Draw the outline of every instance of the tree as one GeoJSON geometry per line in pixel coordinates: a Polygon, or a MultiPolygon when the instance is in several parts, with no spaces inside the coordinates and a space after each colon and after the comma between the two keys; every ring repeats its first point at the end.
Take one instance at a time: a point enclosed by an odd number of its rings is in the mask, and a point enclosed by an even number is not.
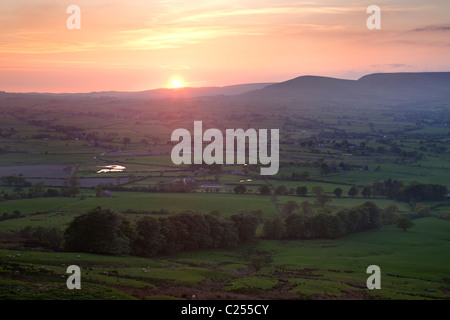
{"type": "Polygon", "coordinates": [[[329,196],[325,194],[321,194],[317,195],[315,203],[319,206],[322,207],[326,204],[332,201],[332,198],[329,196]]]}
{"type": "Polygon", "coordinates": [[[414,222],[410,219],[406,217],[401,217],[397,219],[396,224],[397,228],[402,229],[404,232],[411,228],[415,225],[414,222]]]}
{"type": "Polygon", "coordinates": [[[351,187],[348,192],[348,195],[353,198],[354,197],[358,194],[358,191],[356,187],[351,187]]]}
{"type": "Polygon", "coordinates": [[[12,218],[18,218],[22,217],[22,214],[20,210],[14,210],[12,216],[12,218]]]}
{"type": "Polygon", "coordinates": [[[233,189],[235,193],[240,194],[242,194],[246,192],[247,190],[245,186],[243,185],[239,185],[237,186],[233,189]]]}
{"type": "Polygon", "coordinates": [[[80,187],[80,183],[74,174],[73,176],[63,182],[65,187],[62,192],[63,194],[63,196],[69,197],[77,194],[80,192],[79,185],[80,187]]]}
{"type": "Polygon", "coordinates": [[[286,230],[285,227],[285,223],[283,219],[279,217],[277,217],[272,219],[268,219],[264,222],[263,229],[263,237],[267,239],[273,239],[277,240],[282,238],[284,235],[286,230]]]}
{"type": "Polygon", "coordinates": [[[427,205],[420,203],[419,203],[415,205],[413,210],[414,216],[419,217],[427,217],[431,215],[431,207],[427,205]]]}
{"type": "Polygon", "coordinates": [[[4,185],[20,187],[27,187],[31,186],[31,183],[27,181],[26,180],[21,173],[19,176],[4,176],[0,177],[0,183],[4,184],[4,185]]]}
{"type": "Polygon", "coordinates": [[[100,194],[104,191],[102,186],[100,185],[98,185],[95,187],[96,197],[100,197],[100,194]]]}
{"type": "Polygon", "coordinates": [[[66,197],[70,197],[75,195],[79,193],[79,188],[77,187],[67,187],[63,189],[62,194],[62,195],[66,197]]]}
{"type": "Polygon", "coordinates": [[[373,183],[371,187],[373,196],[374,195],[385,195],[385,184],[383,182],[377,181],[373,183]]]}
{"type": "Polygon", "coordinates": [[[164,245],[164,238],[160,232],[160,223],[158,219],[153,217],[148,216],[144,216],[136,221],[136,228],[137,236],[136,240],[132,244],[133,253],[138,256],[151,257],[157,254],[164,245]]]}
{"type": "Polygon", "coordinates": [[[309,172],[307,171],[303,171],[299,176],[300,180],[307,180],[309,177],[309,172]]]}
{"type": "Polygon", "coordinates": [[[400,212],[399,208],[395,205],[390,205],[383,210],[381,219],[382,225],[389,225],[395,223],[395,222],[397,219],[400,212]]]}
{"type": "Polygon", "coordinates": [[[58,248],[61,244],[63,239],[62,232],[58,228],[54,227],[46,227],[40,226],[32,228],[31,226],[28,226],[20,230],[20,234],[24,237],[30,240],[31,242],[38,241],[42,244],[53,246],[54,248],[58,248]]]}
{"type": "Polygon", "coordinates": [[[307,201],[303,201],[301,204],[303,214],[308,215],[312,214],[313,212],[312,204],[309,201],[305,200],[307,201]]]}
{"type": "Polygon", "coordinates": [[[183,250],[182,249],[182,242],[179,238],[180,233],[186,233],[184,225],[180,224],[175,217],[170,215],[166,217],[159,218],[160,226],[161,233],[165,240],[164,245],[160,252],[167,253],[171,253],[183,250]]]}
{"type": "Polygon", "coordinates": [[[299,195],[301,197],[305,197],[307,194],[307,187],[305,186],[299,186],[301,187],[297,187],[296,191],[297,195],[299,195]]]}
{"type": "Polygon", "coordinates": [[[209,226],[206,221],[205,217],[206,215],[194,212],[187,211],[185,212],[177,213],[163,218],[160,220],[161,226],[161,233],[165,239],[165,243],[164,252],[173,252],[200,249],[210,247],[211,243],[209,226]]]}
{"type": "Polygon", "coordinates": [[[323,175],[327,175],[331,173],[331,169],[327,163],[322,163],[321,168],[321,173],[322,177],[323,175]]]}
{"type": "Polygon", "coordinates": [[[283,195],[288,193],[288,192],[287,188],[283,185],[279,185],[281,186],[277,186],[275,190],[275,194],[279,195],[283,195]]]}
{"type": "Polygon", "coordinates": [[[256,237],[256,230],[260,222],[259,211],[254,211],[246,212],[248,211],[243,211],[229,217],[234,224],[237,231],[238,235],[239,242],[244,242],[252,240],[256,237]]]}
{"type": "Polygon", "coordinates": [[[378,228],[382,226],[382,213],[380,209],[376,206],[374,202],[368,201],[366,202],[360,206],[363,210],[367,212],[368,216],[368,220],[366,230],[369,229],[378,228]]]}
{"type": "Polygon", "coordinates": [[[410,201],[420,202],[423,201],[438,201],[443,200],[448,193],[448,189],[445,185],[429,184],[423,184],[415,182],[411,182],[410,185],[399,189],[395,195],[395,199],[399,201],[409,202],[410,201]]]}
{"type": "Polygon", "coordinates": [[[312,188],[312,192],[317,195],[322,194],[324,193],[324,189],[320,186],[315,186],[312,188]]]}
{"type": "Polygon", "coordinates": [[[271,193],[271,191],[269,187],[270,186],[265,185],[261,185],[258,189],[258,192],[264,195],[267,195],[271,193]]]}
{"type": "Polygon", "coordinates": [[[48,188],[44,194],[44,197],[57,197],[61,196],[61,192],[60,191],[56,189],[48,188]]]}
{"type": "Polygon", "coordinates": [[[389,199],[397,199],[398,201],[397,197],[399,193],[403,186],[403,183],[395,180],[393,181],[392,179],[388,179],[384,184],[386,197],[389,199]]]}
{"type": "Polygon", "coordinates": [[[71,187],[79,187],[80,185],[80,180],[79,182],[76,176],[71,176],[67,181],[68,186],[71,187]]]}
{"type": "Polygon", "coordinates": [[[298,204],[294,201],[290,200],[292,201],[288,201],[283,207],[281,211],[281,215],[284,217],[286,217],[292,213],[295,210],[299,208],[298,204]]]}
{"type": "Polygon", "coordinates": [[[370,197],[371,195],[371,189],[368,187],[364,187],[362,191],[361,192],[362,196],[366,198],[370,197]]]}
{"type": "Polygon", "coordinates": [[[285,237],[289,239],[296,239],[309,238],[311,235],[309,222],[309,217],[295,213],[288,216],[285,220],[285,226],[286,230],[285,233],[285,237]]]}
{"type": "Polygon", "coordinates": [[[209,247],[216,248],[229,248],[237,246],[239,240],[237,230],[233,222],[229,219],[222,218],[219,216],[210,214],[204,216],[206,222],[209,226],[209,242],[210,240],[209,247]]]}
{"type": "Polygon", "coordinates": [[[335,188],[335,190],[333,191],[336,197],[336,198],[340,198],[343,192],[344,191],[340,188],[335,188]]]}
{"type": "Polygon", "coordinates": [[[195,212],[188,212],[190,211],[174,215],[178,218],[178,222],[182,225],[184,225],[184,229],[179,229],[183,235],[183,245],[182,250],[193,250],[205,248],[210,246],[209,232],[210,234],[209,226],[205,220],[205,215],[195,212]]]}
{"type": "Polygon", "coordinates": [[[42,197],[44,195],[45,191],[44,182],[38,182],[34,184],[33,183],[29,190],[29,192],[32,198],[42,197]]]}
{"type": "Polygon", "coordinates": [[[300,173],[294,172],[292,173],[290,179],[293,180],[299,181],[306,180],[309,176],[309,172],[305,171],[300,173]]]}
{"type": "Polygon", "coordinates": [[[131,143],[131,141],[129,137],[124,137],[122,141],[123,145],[126,145],[131,143]]]}
{"type": "Polygon", "coordinates": [[[105,254],[126,254],[130,253],[130,243],[134,240],[135,234],[130,227],[130,222],[119,214],[108,209],[103,209],[98,207],[90,211],[74,218],[64,232],[64,248],[66,251],[87,252],[105,254]]]}
{"type": "Polygon", "coordinates": [[[59,247],[63,241],[63,237],[62,233],[58,228],[54,227],[50,227],[46,229],[45,230],[42,235],[42,241],[44,241],[48,243],[53,246],[59,247]]]}
{"type": "Polygon", "coordinates": [[[380,209],[372,202],[365,202],[364,204],[350,208],[343,209],[336,214],[341,220],[345,228],[345,233],[348,234],[367,230],[380,227],[382,224],[382,214],[380,209]]]}
{"type": "Polygon", "coordinates": [[[345,234],[345,228],[341,219],[337,216],[324,213],[321,213],[311,217],[312,221],[311,223],[312,227],[313,237],[316,238],[331,238],[333,239],[345,234]]]}

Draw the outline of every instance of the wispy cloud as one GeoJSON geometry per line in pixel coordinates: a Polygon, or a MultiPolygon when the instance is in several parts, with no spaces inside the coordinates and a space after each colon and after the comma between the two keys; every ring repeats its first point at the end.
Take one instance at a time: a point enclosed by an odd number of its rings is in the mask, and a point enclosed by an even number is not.
{"type": "Polygon", "coordinates": [[[424,32],[428,31],[435,32],[446,31],[450,31],[450,25],[430,25],[423,27],[414,29],[413,31],[416,32],[424,32]]]}
{"type": "Polygon", "coordinates": [[[308,15],[325,14],[344,14],[360,12],[365,14],[365,8],[358,6],[344,6],[340,7],[326,6],[313,6],[309,2],[308,6],[288,6],[249,8],[239,9],[190,10],[178,11],[174,14],[161,14],[152,18],[147,27],[136,29],[119,30],[115,35],[116,41],[115,45],[136,50],[154,50],[170,48],[178,48],[186,44],[194,44],[209,39],[231,36],[277,36],[307,31],[324,32],[342,31],[348,29],[350,25],[324,19],[313,23],[308,23],[313,18],[305,19],[308,15]]]}
{"type": "Polygon", "coordinates": [[[156,29],[152,28],[121,31],[117,34],[115,44],[123,48],[137,50],[153,50],[171,48],[178,48],[187,44],[196,44],[203,40],[235,35],[250,35],[252,36],[265,35],[265,33],[252,28],[242,29],[237,27],[215,26],[193,26],[195,27],[185,26],[167,25],[156,29]]]}
{"type": "Polygon", "coordinates": [[[450,2],[443,0],[432,0],[425,2],[417,0],[390,0],[378,1],[382,11],[382,31],[372,32],[366,28],[367,6],[373,3],[369,0],[358,1],[350,0],[213,0],[207,1],[185,0],[95,0],[76,0],[82,11],[81,30],[67,30],[66,23],[68,2],[51,0],[16,0],[3,2],[0,18],[0,72],[4,72],[0,81],[3,87],[12,88],[10,74],[16,73],[22,91],[28,82],[32,86],[44,84],[45,79],[67,91],[58,77],[64,74],[79,79],[72,85],[92,89],[88,86],[120,89],[147,86],[158,86],[174,73],[184,77],[185,83],[200,85],[227,84],[241,82],[280,79],[295,76],[297,72],[342,74],[348,70],[352,77],[361,74],[361,70],[372,72],[376,70],[404,71],[443,66],[449,57],[448,16],[450,2]],[[136,79],[124,81],[126,73],[136,79]]]}
{"type": "Polygon", "coordinates": [[[271,7],[247,9],[227,10],[215,10],[206,12],[189,14],[176,20],[179,22],[186,21],[191,21],[196,22],[204,20],[208,20],[233,17],[238,16],[250,16],[254,18],[259,15],[293,15],[315,13],[319,13],[323,14],[328,13],[346,13],[362,11],[366,8],[360,7],[326,7],[316,6],[304,7],[291,6],[287,7],[271,7]]]}
{"type": "MultiPolygon", "coordinates": [[[[117,1],[113,1],[110,7],[101,12],[102,17],[117,16],[121,23],[111,25],[111,29],[104,28],[106,24],[88,19],[94,10],[86,5],[83,6],[83,16],[82,29],[77,32],[80,36],[72,37],[75,32],[69,33],[65,28],[64,19],[57,21],[59,28],[48,28],[48,20],[40,30],[28,28],[23,31],[21,26],[8,32],[0,32],[4,44],[0,52],[27,54],[43,54],[77,52],[92,52],[104,50],[159,50],[179,48],[185,45],[195,44],[213,39],[235,36],[279,36],[310,32],[343,32],[352,29],[352,24],[345,16],[350,15],[356,17],[360,14],[365,15],[366,7],[353,3],[338,6],[331,2],[320,4],[309,1],[293,2],[289,1],[275,5],[266,1],[257,5],[251,2],[244,4],[237,1],[232,4],[224,1],[216,1],[206,3],[187,3],[176,0],[163,0],[156,3],[157,10],[147,17],[134,10],[130,15],[117,15],[120,6],[117,1]],[[134,20],[128,17],[139,17],[134,20]],[[73,43],[66,39],[74,39],[73,43]]],[[[47,6],[39,6],[39,11],[48,12],[47,6]]],[[[386,7],[382,9],[391,12],[397,8],[386,7]]],[[[29,9],[23,21],[28,21],[29,9]]],[[[52,7],[52,15],[57,11],[52,7]]],[[[54,15],[48,18],[54,20],[54,15]]],[[[142,4],[145,9],[147,4],[142,4]]]]}
{"type": "Polygon", "coordinates": [[[373,64],[369,67],[376,68],[411,68],[415,68],[411,65],[400,63],[396,63],[394,64],[373,64]]]}

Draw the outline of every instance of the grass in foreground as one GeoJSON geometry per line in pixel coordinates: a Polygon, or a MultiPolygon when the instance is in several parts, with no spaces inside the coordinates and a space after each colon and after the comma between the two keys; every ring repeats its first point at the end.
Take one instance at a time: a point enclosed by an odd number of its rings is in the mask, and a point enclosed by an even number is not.
{"type": "Polygon", "coordinates": [[[409,231],[403,232],[391,226],[367,232],[350,235],[336,240],[290,241],[260,241],[239,246],[234,250],[207,250],[187,252],[152,259],[133,257],[120,257],[72,253],[0,250],[0,298],[5,299],[118,299],[189,298],[194,294],[200,299],[230,299],[246,297],[278,299],[449,299],[450,284],[449,279],[450,222],[433,218],[415,219],[416,226],[409,231]],[[79,265],[82,270],[82,289],[78,293],[65,289],[66,269],[69,264],[79,265]],[[374,264],[381,268],[381,290],[368,290],[365,284],[369,275],[366,271],[367,267],[374,264]]]}

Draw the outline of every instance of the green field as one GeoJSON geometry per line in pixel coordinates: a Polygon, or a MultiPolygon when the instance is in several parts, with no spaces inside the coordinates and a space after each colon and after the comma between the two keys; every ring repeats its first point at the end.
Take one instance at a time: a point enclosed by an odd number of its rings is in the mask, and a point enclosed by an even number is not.
{"type": "Polygon", "coordinates": [[[127,256],[119,257],[77,253],[0,250],[0,274],[2,283],[0,295],[3,299],[86,299],[94,298],[119,299],[156,299],[161,296],[186,299],[195,294],[201,299],[212,299],[231,298],[235,295],[250,295],[263,298],[279,296],[285,299],[325,299],[330,298],[351,299],[372,298],[387,299],[448,299],[448,271],[441,266],[450,264],[450,258],[447,253],[450,249],[450,222],[432,218],[417,219],[415,228],[405,233],[390,225],[379,230],[350,235],[336,240],[286,241],[260,241],[242,246],[235,250],[209,250],[189,252],[150,259],[127,256]],[[82,272],[82,290],[71,291],[65,288],[65,267],[71,264],[80,265],[82,272]],[[365,271],[369,265],[378,265],[381,270],[381,289],[368,290],[365,285],[368,275],[365,271]],[[268,254],[272,260],[256,270],[251,260],[262,253],[268,254]],[[177,285],[170,291],[170,284],[177,285]]]}
{"type": "Polygon", "coordinates": [[[264,216],[273,216],[275,207],[270,197],[259,195],[239,195],[233,194],[211,193],[180,194],[176,193],[159,194],[155,193],[122,192],[113,193],[113,198],[104,198],[88,197],[84,199],[74,198],[43,198],[20,200],[13,200],[2,203],[1,211],[11,212],[14,210],[19,210],[24,214],[40,211],[84,211],[89,210],[97,206],[108,208],[118,211],[125,211],[129,209],[145,211],[157,211],[164,209],[168,211],[184,211],[188,210],[197,211],[204,213],[208,213],[212,210],[218,210],[223,216],[227,216],[236,212],[241,209],[252,210],[262,210],[264,216]],[[240,205],[245,202],[245,206],[240,205]]]}
{"type": "MultiPolygon", "coordinates": [[[[373,105],[367,101],[325,101],[306,103],[295,100],[284,103],[261,102],[256,104],[225,96],[189,99],[124,99],[104,97],[33,96],[0,94],[3,115],[0,124],[0,299],[190,299],[194,296],[201,299],[428,299],[449,300],[450,201],[443,193],[440,199],[417,200],[409,194],[406,200],[396,196],[414,184],[437,184],[450,188],[450,142],[446,123],[449,113],[448,101],[434,101],[422,106],[407,102],[401,106],[381,103],[373,105]],[[188,211],[221,216],[225,220],[241,211],[260,211],[262,218],[249,240],[228,249],[209,249],[160,254],[151,258],[99,255],[82,252],[64,252],[62,240],[56,244],[33,235],[26,239],[25,230],[41,231],[53,228],[63,234],[74,218],[97,207],[108,208],[126,217],[135,229],[137,220],[145,216],[166,217],[188,211]],[[278,128],[280,133],[280,168],[275,176],[260,176],[260,165],[239,164],[214,167],[207,165],[173,164],[170,154],[175,142],[171,141],[171,133],[178,128],[192,129],[194,120],[204,120],[204,128],[278,128]],[[264,224],[284,215],[284,205],[293,200],[299,206],[290,213],[301,215],[334,214],[371,201],[384,213],[385,208],[398,208],[398,216],[414,218],[415,226],[404,233],[393,224],[335,239],[295,240],[269,240],[264,238],[264,224]],[[66,269],[71,263],[82,267],[82,290],[66,290],[66,269]],[[370,290],[366,288],[367,268],[370,264],[381,267],[381,290],[370,290]],[[317,201],[313,187],[321,187],[331,200],[322,207],[317,201]],[[121,172],[97,173],[100,167],[118,164],[126,168],[121,172]],[[394,180],[403,185],[388,195],[388,187],[394,180]],[[307,195],[301,198],[296,192],[298,187],[307,187],[307,195]],[[311,213],[305,213],[301,204],[307,200],[311,205],[311,213]],[[416,215],[416,208],[427,208],[426,217],[416,215]],[[359,193],[352,197],[347,193],[353,186],[359,193]],[[375,195],[375,183],[385,188],[375,195]],[[372,191],[367,197],[361,194],[365,187],[372,191]],[[343,191],[339,198],[333,193],[338,187],[343,191]],[[262,186],[268,186],[268,194],[261,194],[262,186]],[[286,191],[276,195],[279,186],[284,186],[286,191]]],[[[190,233],[179,227],[178,234],[190,233]]]]}

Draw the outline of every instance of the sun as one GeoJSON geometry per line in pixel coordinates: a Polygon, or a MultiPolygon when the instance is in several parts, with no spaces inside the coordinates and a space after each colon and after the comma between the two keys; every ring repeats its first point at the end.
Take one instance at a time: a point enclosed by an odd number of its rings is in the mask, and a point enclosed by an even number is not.
{"type": "Polygon", "coordinates": [[[183,76],[177,74],[173,74],[168,80],[167,85],[166,83],[166,88],[173,89],[183,88],[186,87],[187,84],[184,79],[183,76]]]}
{"type": "Polygon", "coordinates": [[[172,82],[171,87],[174,88],[179,88],[183,86],[181,81],[178,79],[173,79],[172,82]]]}
{"type": "Polygon", "coordinates": [[[172,77],[169,83],[169,87],[172,88],[181,88],[185,86],[183,79],[179,76],[175,76],[173,77],[172,77]]]}

